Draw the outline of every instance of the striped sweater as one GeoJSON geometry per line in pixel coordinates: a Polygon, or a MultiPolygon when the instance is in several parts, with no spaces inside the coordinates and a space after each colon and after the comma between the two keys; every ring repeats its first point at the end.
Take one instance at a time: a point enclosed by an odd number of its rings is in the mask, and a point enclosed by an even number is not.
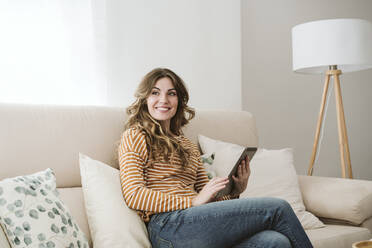
{"type": "MultiPolygon", "coordinates": [[[[192,206],[192,200],[205,185],[209,180],[205,170],[200,160],[200,154],[197,146],[184,136],[178,136],[177,138],[181,145],[191,153],[191,163],[182,168],[180,158],[178,154],[174,155],[172,160],[167,163],[160,154],[155,154],[155,160],[149,158],[147,146],[144,132],[134,128],[130,128],[123,133],[118,151],[120,170],[120,176],[123,194],[125,201],[129,208],[137,210],[137,212],[145,222],[149,222],[151,214],[172,211],[188,208],[192,206]]],[[[230,199],[230,196],[226,196],[218,200],[225,200],[230,199]]]]}

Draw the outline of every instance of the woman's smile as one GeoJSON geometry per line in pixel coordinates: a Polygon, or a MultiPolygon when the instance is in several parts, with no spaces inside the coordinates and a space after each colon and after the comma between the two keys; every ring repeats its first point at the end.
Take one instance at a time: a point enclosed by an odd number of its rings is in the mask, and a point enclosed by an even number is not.
{"type": "Polygon", "coordinates": [[[155,109],[159,111],[160,112],[166,112],[170,110],[172,108],[166,107],[156,107],[155,109]]]}

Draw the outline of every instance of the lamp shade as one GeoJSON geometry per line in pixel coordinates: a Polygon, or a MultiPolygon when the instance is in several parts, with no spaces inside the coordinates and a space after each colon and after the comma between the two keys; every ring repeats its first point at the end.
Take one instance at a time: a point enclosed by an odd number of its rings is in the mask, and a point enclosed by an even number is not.
{"type": "Polygon", "coordinates": [[[326,71],[330,65],[337,65],[339,70],[343,72],[348,72],[362,70],[372,68],[372,23],[368,21],[360,19],[329,19],[299,24],[292,28],[292,43],[293,71],[301,73],[322,73],[326,71]]]}

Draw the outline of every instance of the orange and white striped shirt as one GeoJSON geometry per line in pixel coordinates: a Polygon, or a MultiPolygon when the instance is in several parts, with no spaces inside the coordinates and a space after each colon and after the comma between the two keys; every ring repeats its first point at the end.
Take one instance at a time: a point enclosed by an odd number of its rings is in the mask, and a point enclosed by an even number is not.
{"type": "MultiPolygon", "coordinates": [[[[197,146],[184,136],[178,136],[177,138],[182,146],[186,149],[190,151],[191,156],[190,163],[183,168],[181,164],[181,160],[178,154],[175,154],[168,164],[160,154],[155,154],[155,160],[150,160],[145,137],[145,133],[135,128],[130,128],[123,133],[120,146],[118,152],[122,190],[125,201],[129,208],[137,210],[137,212],[145,222],[149,222],[151,214],[172,211],[188,208],[192,206],[192,200],[205,185],[209,180],[205,170],[200,160],[200,154],[197,146]]],[[[228,200],[231,196],[225,196],[218,200],[228,200]]]]}

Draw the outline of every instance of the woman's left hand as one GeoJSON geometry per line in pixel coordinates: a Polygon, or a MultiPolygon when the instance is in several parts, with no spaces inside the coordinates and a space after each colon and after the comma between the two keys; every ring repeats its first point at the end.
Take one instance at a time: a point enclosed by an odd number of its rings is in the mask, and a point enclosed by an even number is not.
{"type": "Polygon", "coordinates": [[[237,170],[237,176],[233,175],[232,177],[234,181],[234,187],[231,193],[232,196],[237,196],[241,194],[246,189],[249,177],[251,173],[248,155],[245,159],[245,160],[242,161],[237,170]]]}

